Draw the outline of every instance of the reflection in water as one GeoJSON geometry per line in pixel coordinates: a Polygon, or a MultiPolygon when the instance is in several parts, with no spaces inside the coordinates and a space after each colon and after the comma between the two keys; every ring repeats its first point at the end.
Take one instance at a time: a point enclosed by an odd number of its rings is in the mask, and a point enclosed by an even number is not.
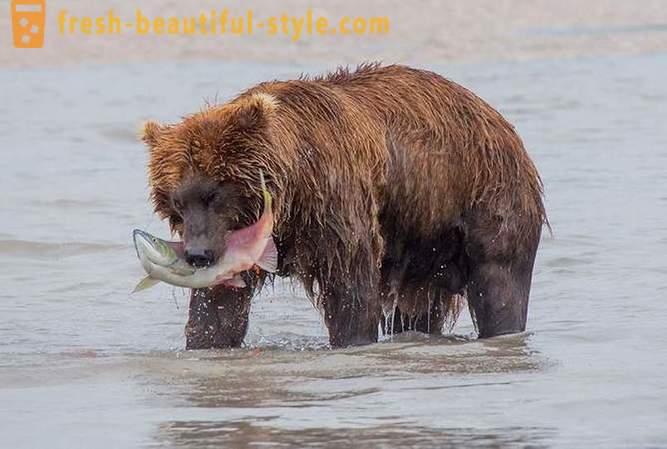
{"type": "MultiPolygon", "coordinates": [[[[265,447],[319,447],[349,449],[404,447],[435,448],[501,448],[510,447],[517,448],[545,448],[549,446],[543,441],[554,433],[552,429],[534,428],[468,429],[444,429],[440,430],[392,423],[382,426],[368,428],[348,429],[317,428],[301,430],[280,429],[261,423],[249,423],[245,421],[216,422],[212,421],[174,421],[160,425],[158,440],[175,447],[196,449],[225,447],[232,448],[265,447]]],[[[271,421],[270,417],[263,420],[267,422],[271,421]]]]}
{"type": "Polygon", "coordinates": [[[512,443],[517,447],[539,447],[544,437],[550,434],[545,428],[491,429],[468,422],[463,430],[449,426],[449,413],[456,413],[456,402],[467,395],[466,390],[489,391],[516,382],[521,373],[530,373],[546,365],[545,360],[530,347],[530,334],[522,334],[481,341],[472,341],[459,337],[433,337],[407,332],[394,340],[366,347],[341,350],[295,351],[264,349],[189,352],[183,357],[167,362],[161,359],[145,376],[144,382],[153,389],[162,385],[165,393],[156,395],[191,419],[171,420],[160,424],[154,439],[178,447],[246,447],[250,445],[307,445],[333,447],[387,447],[392,445],[430,447],[499,447],[512,443]],[[414,417],[402,410],[406,404],[413,404],[414,417]],[[430,417],[426,420],[419,416],[427,410],[430,417]],[[497,377],[501,373],[510,374],[511,378],[497,377]]]}
{"type": "MultiPolygon", "coordinates": [[[[466,342],[453,337],[435,337],[410,333],[399,337],[393,342],[381,343],[367,347],[320,351],[250,350],[208,351],[187,352],[187,358],[169,361],[171,368],[162,367],[161,373],[168,369],[182,387],[181,396],[189,406],[212,408],[227,407],[257,407],[273,401],[306,402],[331,400],[383,391],[384,382],[415,378],[441,380],[442,387],[455,388],[467,385],[455,384],[449,385],[444,375],[459,374],[484,375],[496,373],[516,373],[527,372],[547,366],[547,361],[528,346],[530,335],[526,333],[487,340],[466,342]],[[347,391],[345,380],[352,380],[353,389],[347,391]]],[[[168,387],[173,388],[173,382],[168,382],[168,387]]]]}

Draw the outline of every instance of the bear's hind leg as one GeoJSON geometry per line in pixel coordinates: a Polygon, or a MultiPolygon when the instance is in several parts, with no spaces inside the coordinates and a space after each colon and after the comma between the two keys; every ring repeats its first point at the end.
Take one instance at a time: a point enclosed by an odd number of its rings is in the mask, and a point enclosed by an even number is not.
{"type": "Polygon", "coordinates": [[[538,231],[536,239],[522,242],[517,239],[515,250],[501,257],[497,255],[491,256],[487,255],[482,258],[472,259],[470,265],[470,273],[467,284],[467,298],[480,338],[486,338],[505,334],[516,333],[525,331],[532,273],[539,236],[538,231]]]}
{"type": "Polygon", "coordinates": [[[186,341],[186,349],[201,349],[239,347],[242,343],[247,331],[251,300],[254,288],[248,287],[241,289],[232,289],[219,286],[211,289],[202,289],[192,290],[189,311],[189,318],[185,329],[186,341]]]}

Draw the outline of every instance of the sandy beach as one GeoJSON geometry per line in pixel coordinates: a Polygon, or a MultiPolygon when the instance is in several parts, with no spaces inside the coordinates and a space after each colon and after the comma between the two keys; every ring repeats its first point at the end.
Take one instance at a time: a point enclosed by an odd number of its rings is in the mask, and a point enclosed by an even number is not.
{"type": "MultiPolygon", "coordinates": [[[[8,39],[0,42],[0,67],[22,67],[55,66],[74,63],[114,63],[169,60],[251,61],[287,64],[305,61],[335,64],[353,64],[367,60],[421,64],[432,64],[459,61],[483,61],[545,59],[667,50],[667,7],[663,0],[645,0],[637,3],[618,0],[565,1],[475,0],[469,2],[428,0],[416,2],[335,0],[315,3],[298,0],[231,2],[156,0],[148,2],[63,0],[49,0],[47,4],[46,39],[44,49],[27,51],[13,48],[8,39]],[[75,16],[102,16],[110,10],[124,18],[133,19],[138,7],[147,16],[182,17],[195,16],[204,11],[227,8],[231,15],[244,15],[250,8],[257,17],[279,16],[284,13],[302,17],[311,6],[315,15],[323,15],[334,21],[343,16],[388,17],[390,22],[389,33],[385,35],[319,36],[304,37],[295,42],[282,35],[269,36],[256,32],[252,35],[194,36],[138,36],[131,32],[111,36],[60,35],[57,17],[62,9],[75,16]]],[[[9,24],[9,8],[0,8],[0,23],[9,24]]]]}

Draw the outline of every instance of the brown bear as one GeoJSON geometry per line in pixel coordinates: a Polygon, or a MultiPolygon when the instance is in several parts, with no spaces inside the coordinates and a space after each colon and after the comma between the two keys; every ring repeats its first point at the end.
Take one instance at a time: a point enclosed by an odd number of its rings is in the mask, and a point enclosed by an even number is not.
{"type": "MultiPolygon", "coordinates": [[[[208,265],[225,256],[225,233],[252,224],[262,212],[262,197],[258,173],[261,169],[274,200],[274,238],[279,254],[278,276],[288,276],[301,282],[312,301],[323,314],[332,347],[375,343],[381,330],[394,333],[409,329],[433,333],[441,332],[446,321],[458,313],[459,299],[466,298],[480,338],[524,331],[532,272],[542,226],[546,221],[540,177],[515,130],[495,109],[466,89],[434,73],[398,65],[365,64],[355,70],[341,69],[321,77],[259,83],[223,105],[210,106],[171,125],[145,124],[143,139],[149,149],[149,178],[155,210],[183,238],[188,262],[197,267],[208,265]]],[[[192,291],[186,334],[187,348],[232,347],[241,345],[246,333],[251,297],[270,274],[252,269],[242,275],[248,287],[241,289],[221,287],[192,291]]]]}

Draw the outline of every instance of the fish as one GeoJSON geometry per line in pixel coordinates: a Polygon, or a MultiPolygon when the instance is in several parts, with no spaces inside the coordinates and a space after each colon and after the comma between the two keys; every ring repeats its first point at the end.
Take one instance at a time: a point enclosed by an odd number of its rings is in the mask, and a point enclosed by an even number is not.
{"type": "Polygon", "coordinates": [[[247,227],[229,232],[226,236],[226,250],[223,258],[213,265],[203,268],[194,268],[185,261],[183,242],[174,242],[163,240],[137,228],[133,232],[133,239],[138,258],[147,275],[136,286],[132,293],[150,288],[162,281],[172,285],[188,288],[205,288],[220,285],[235,288],[243,288],[247,285],[239,274],[256,267],[269,272],[276,272],[278,259],[277,250],[272,236],[274,223],[271,195],[266,188],[264,178],[261,172],[260,173],[264,205],[263,212],[258,221],[247,227]]]}
{"type": "Polygon", "coordinates": [[[188,264],[185,259],[183,243],[163,240],[149,233],[136,228],[133,232],[133,239],[136,252],[142,266],[148,275],[139,282],[132,293],[152,287],[161,281],[160,276],[167,276],[167,273],[184,277],[193,275],[195,272],[195,268],[188,264]]]}

